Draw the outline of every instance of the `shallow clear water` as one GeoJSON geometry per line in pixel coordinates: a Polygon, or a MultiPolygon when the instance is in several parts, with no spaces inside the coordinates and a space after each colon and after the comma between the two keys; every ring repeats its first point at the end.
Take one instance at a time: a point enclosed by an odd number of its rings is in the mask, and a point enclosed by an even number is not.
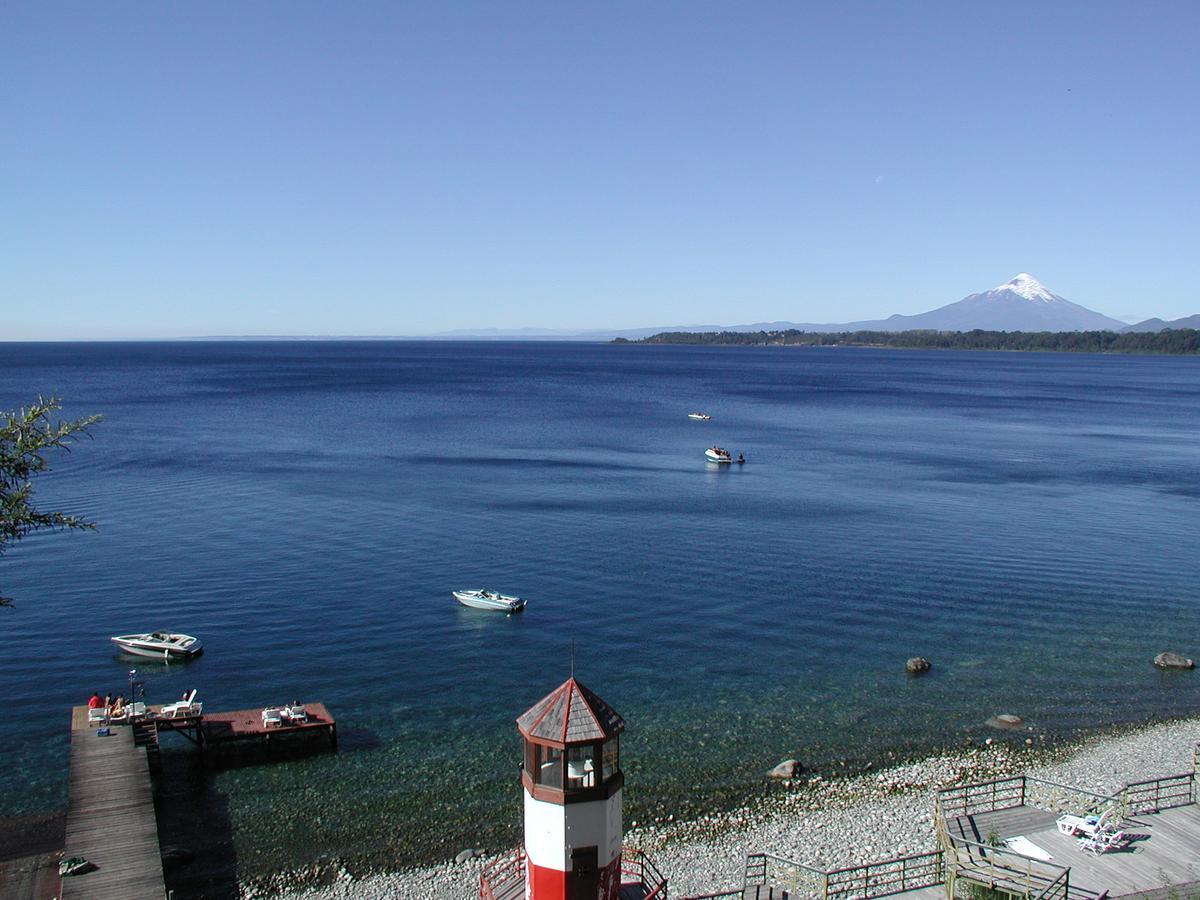
{"type": "Polygon", "coordinates": [[[0,815],[63,805],[69,707],[95,690],[120,690],[130,661],[112,655],[109,635],[166,626],[202,636],[208,653],[189,665],[139,664],[154,703],[196,686],[210,709],[254,707],[298,697],[323,700],[340,720],[340,754],[214,774],[206,784],[232,835],[242,873],[253,874],[334,854],[401,865],[516,839],[519,814],[517,715],[568,676],[573,641],[577,675],[625,715],[629,818],[729,801],[789,755],[822,770],[984,737],[989,715],[1014,711],[1050,738],[1104,724],[1196,710],[1200,683],[1192,673],[1160,674],[1149,662],[1163,648],[1200,656],[1200,358],[606,345],[602,344],[306,343],[0,345],[0,410],[24,404],[39,392],[64,396],[69,416],[103,412],[106,421],[37,483],[37,500],[95,518],[97,534],[34,535],[0,561],[0,585],[19,605],[0,612],[0,687],[9,739],[0,780],[0,815]],[[456,607],[451,589],[487,585],[529,598],[527,613],[512,618],[456,607]],[[713,467],[701,454],[713,442],[747,455],[745,468],[713,467]],[[935,660],[929,677],[908,679],[902,663],[916,653],[935,660]],[[708,424],[686,419],[693,408],[713,414],[708,424]]]}

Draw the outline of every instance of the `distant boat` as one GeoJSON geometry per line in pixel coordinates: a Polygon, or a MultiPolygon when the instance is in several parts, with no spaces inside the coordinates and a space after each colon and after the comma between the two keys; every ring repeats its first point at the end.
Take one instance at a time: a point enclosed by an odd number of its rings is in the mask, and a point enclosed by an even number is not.
{"type": "Polygon", "coordinates": [[[198,638],[185,634],[161,631],[152,633],[130,634],[110,638],[124,653],[140,656],[168,659],[186,659],[200,655],[203,651],[202,643],[198,638]]]}
{"type": "Polygon", "coordinates": [[[496,591],[488,589],[478,589],[476,590],[458,590],[451,592],[455,599],[464,606],[481,609],[501,611],[509,613],[521,612],[525,607],[526,601],[519,597],[504,595],[496,591]]]}
{"type": "Polygon", "coordinates": [[[695,420],[706,421],[711,420],[711,415],[700,412],[692,412],[688,414],[688,418],[695,420]]]}
{"type": "Polygon", "coordinates": [[[719,447],[714,446],[705,450],[705,458],[709,461],[721,464],[728,464],[733,462],[729,452],[719,447]]]}

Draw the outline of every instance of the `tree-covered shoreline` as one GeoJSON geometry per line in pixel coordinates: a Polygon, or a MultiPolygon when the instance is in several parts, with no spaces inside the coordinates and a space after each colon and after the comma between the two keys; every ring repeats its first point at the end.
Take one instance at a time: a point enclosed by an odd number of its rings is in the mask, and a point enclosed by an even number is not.
{"type": "Polygon", "coordinates": [[[1170,329],[1157,332],[1132,332],[1120,333],[1109,331],[1063,332],[1008,332],[975,330],[964,332],[921,330],[895,332],[867,331],[820,333],[790,329],[786,330],[747,332],[662,332],[637,341],[617,338],[618,343],[761,346],[862,347],[920,349],[1030,351],[1186,355],[1200,354],[1200,329],[1170,329]]]}

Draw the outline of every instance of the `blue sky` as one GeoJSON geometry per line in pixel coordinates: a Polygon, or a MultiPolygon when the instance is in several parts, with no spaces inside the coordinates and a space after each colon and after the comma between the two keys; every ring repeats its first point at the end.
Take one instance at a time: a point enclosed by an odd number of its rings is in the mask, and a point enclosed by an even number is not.
{"type": "Polygon", "coordinates": [[[460,328],[598,328],[767,321],[843,321],[923,311],[1029,271],[1066,298],[1127,320],[1198,313],[1200,4],[1176,3],[514,3],[464,4],[5,4],[0,16],[0,340],[251,334],[420,334],[460,328]]]}

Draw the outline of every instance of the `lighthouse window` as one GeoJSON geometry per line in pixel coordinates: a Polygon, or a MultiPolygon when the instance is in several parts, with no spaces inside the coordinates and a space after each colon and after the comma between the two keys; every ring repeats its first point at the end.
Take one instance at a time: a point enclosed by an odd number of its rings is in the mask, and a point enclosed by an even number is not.
{"type": "Polygon", "coordinates": [[[562,790],[562,751],[557,748],[541,745],[534,745],[535,753],[535,765],[534,769],[536,784],[556,788],[562,790]]]}
{"type": "Polygon", "coordinates": [[[567,789],[575,789],[589,787],[593,787],[596,783],[595,765],[596,745],[587,745],[567,748],[567,789]]]}
{"type": "Polygon", "coordinates": [[[602,778],[606,781],[613,777],[614,773],[619,771],[619,747],[618,738],[614,737],[604,743],[603,748],[603,767],[602,778]]]}

